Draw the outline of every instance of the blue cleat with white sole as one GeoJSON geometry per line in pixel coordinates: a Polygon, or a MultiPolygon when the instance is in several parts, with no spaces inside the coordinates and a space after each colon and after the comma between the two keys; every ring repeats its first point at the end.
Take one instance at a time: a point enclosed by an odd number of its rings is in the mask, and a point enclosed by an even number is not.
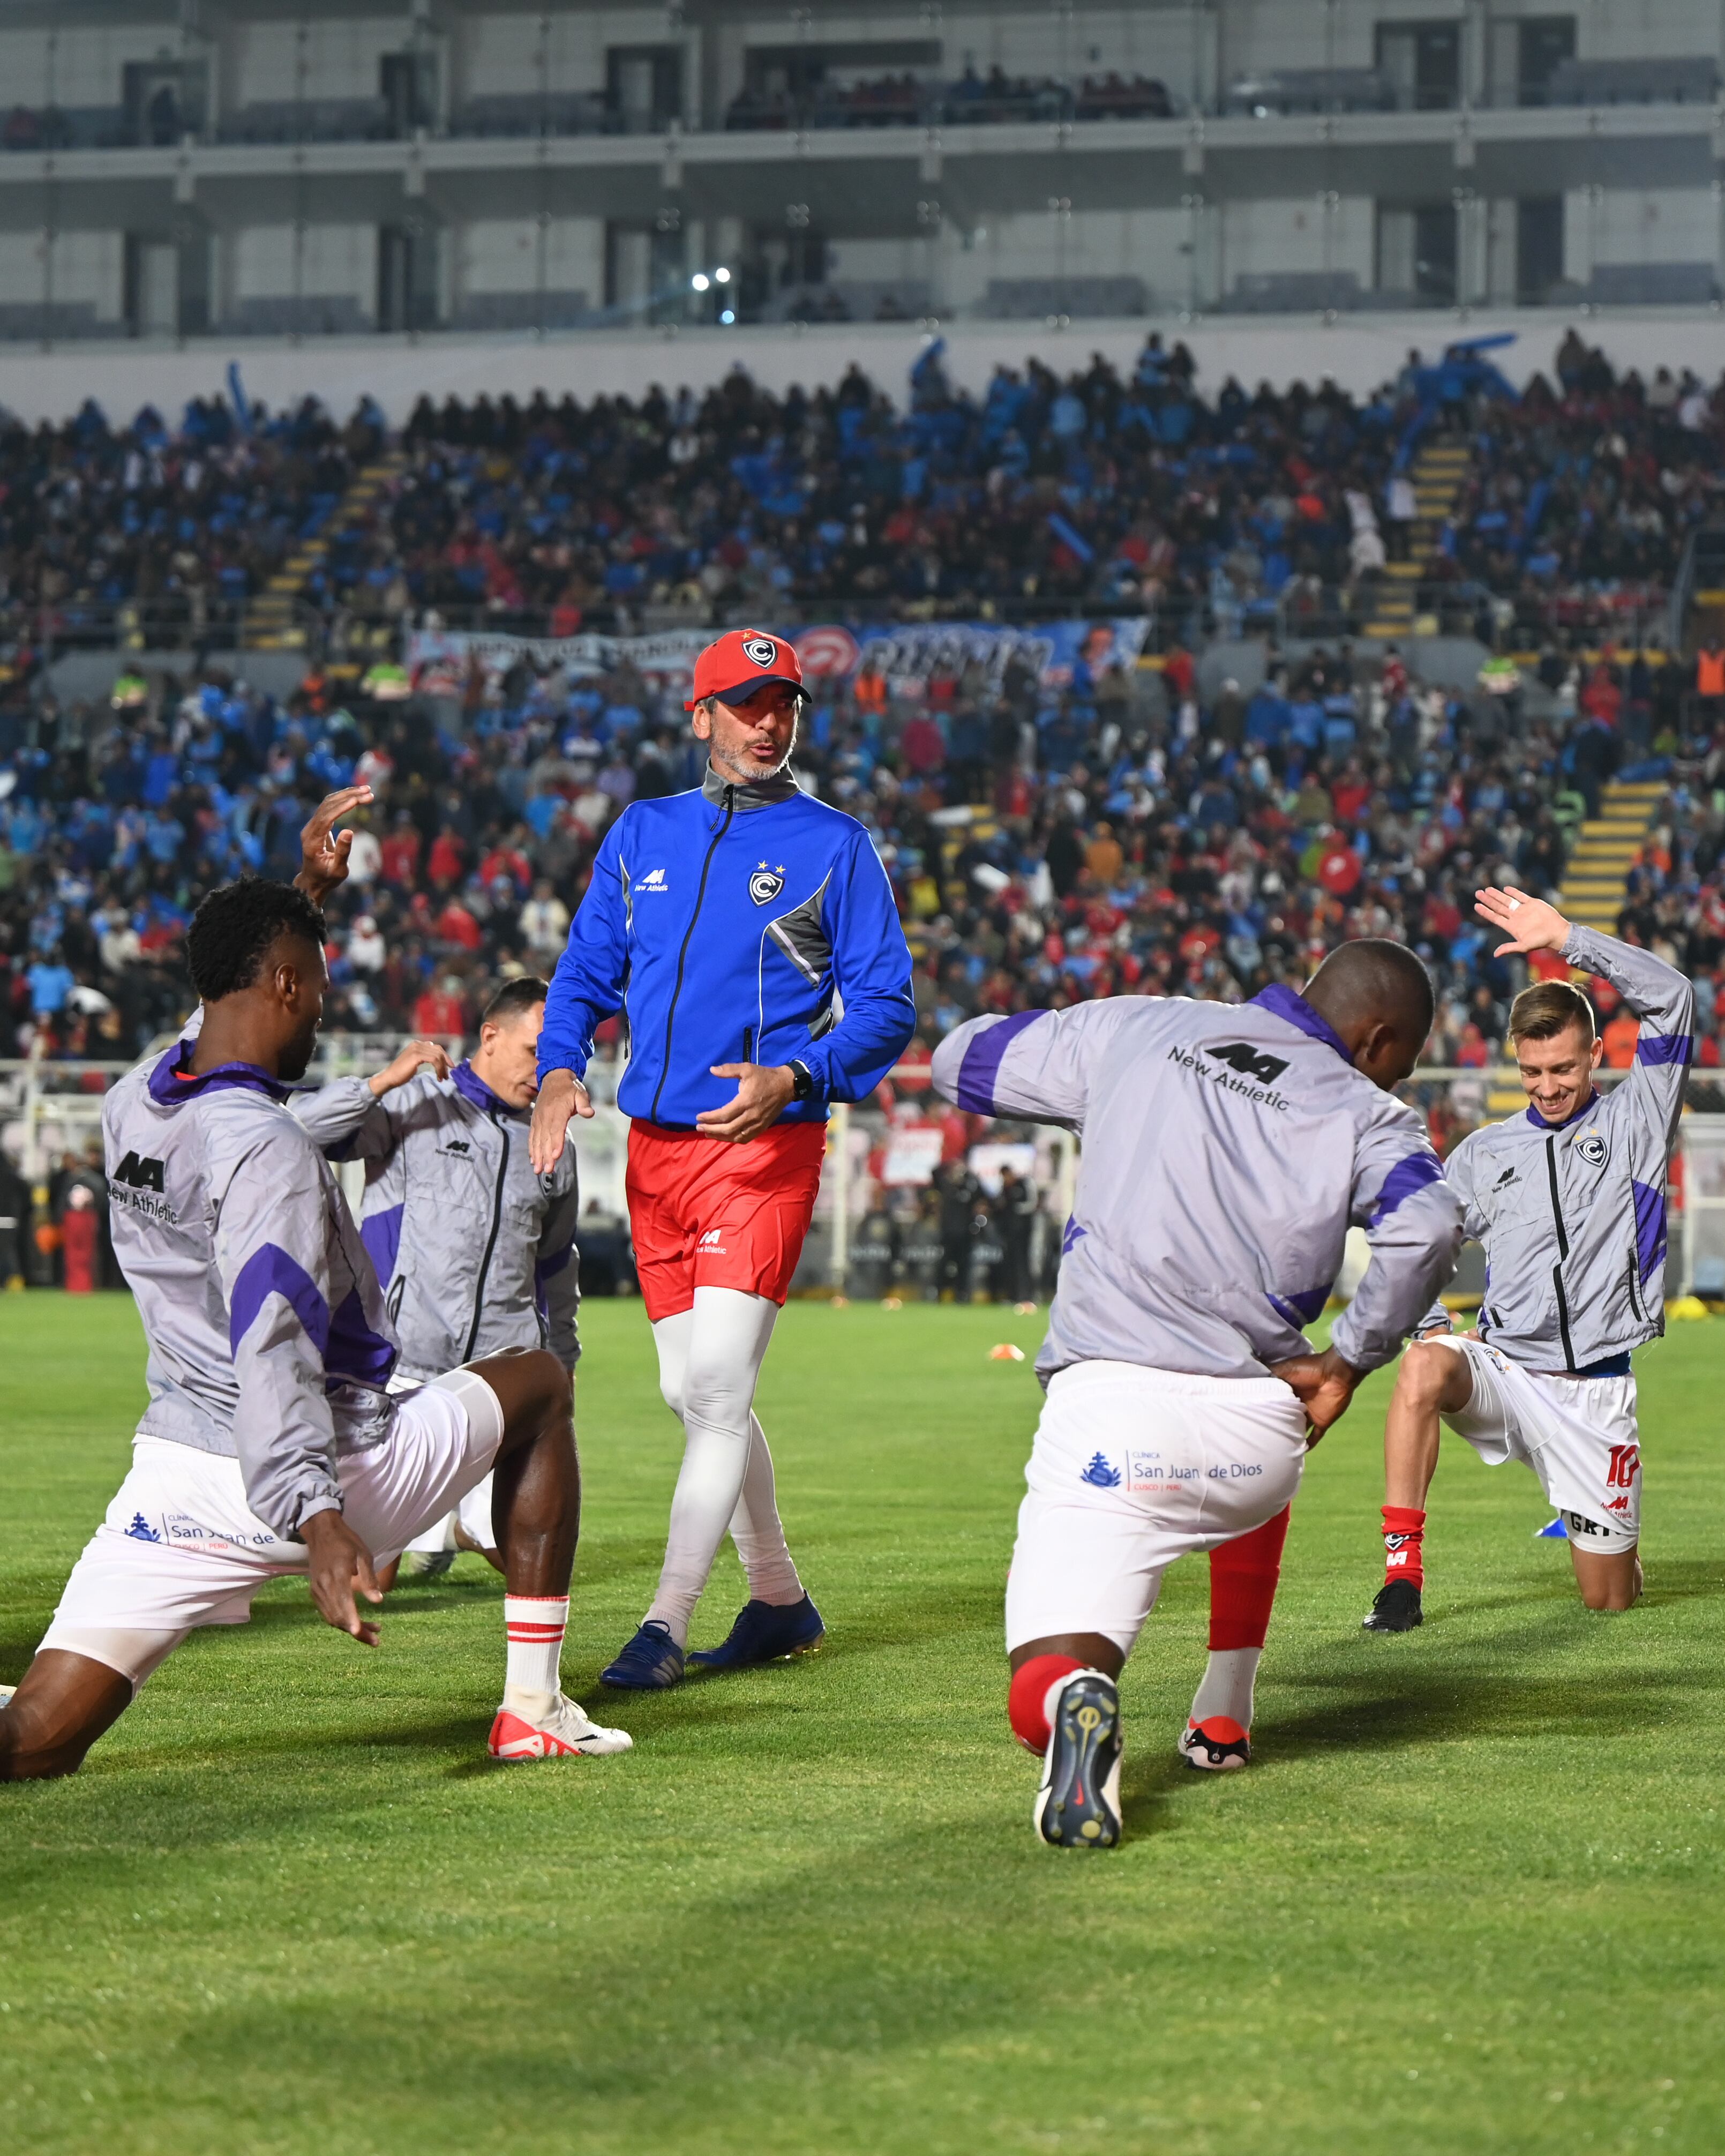
{"type": "Polygon", "coordinates": [[[807,1593],[795,1604],[777,1605],[751,1599],[738,1614],[726,1640],[717,1648],[689,1655],[689,1666],[714,1671],[734,1670],[801,1655],[817,1649],[824,1637],[824,1621],[807,1593]]]}
{"type": "Polygon", "coordinates": [[[1043,1775],[1033,1810],[1033,1823],[1040,1839],[1053,1846],[1099,1849],[1117,1845],[1122,1832],[1119,1792],[1122,1738],[1117,1689],[1113,1681],[1096,1670],[1076,1671],[1062,1686],[1049,1717],[1051,1732],[1045,1758],[1043,1775]]]}
{"type": "Polygon", "coordinates": [[[660,1620],[644,1620],[635,1635],[600,1676],[601,1684],[609,1688],[637,1691],[670,1688],[683,1677],[685,1657],[667,1625],[660,1620]]]}

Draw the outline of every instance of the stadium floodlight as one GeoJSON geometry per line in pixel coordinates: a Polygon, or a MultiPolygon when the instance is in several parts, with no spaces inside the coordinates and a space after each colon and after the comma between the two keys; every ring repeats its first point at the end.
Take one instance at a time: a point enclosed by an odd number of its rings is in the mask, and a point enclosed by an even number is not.
{"type": "Polygon", "coordinates": [[[714,281],[721,285],[728,284],[731,280],[732,273],[727,267],[719,266],[713,273],[714,281]]]}
{"type": "Polygon", "coordinates": [[[732,325],[736,318],[733,311],[727,308],[721,311],[719,319],[721,325],[732,325]]]}
{"type": "Polygon", "coordinates": [[[696,272],[691,280],[691,288],[697,292],[706,292],[709,288],[710,280],[705,272],[696,272]]]}

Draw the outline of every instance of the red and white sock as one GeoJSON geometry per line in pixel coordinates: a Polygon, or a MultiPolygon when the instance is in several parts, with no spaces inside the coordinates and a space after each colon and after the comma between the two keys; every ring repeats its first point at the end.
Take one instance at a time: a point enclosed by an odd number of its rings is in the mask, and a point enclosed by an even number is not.
{"type": "Polygon", "coordinates": [[[560,1660],[569,1609],[568,1597],[533,1598],[506,1594],[504,1603],[507,1645],[504,1705],[530,1717],[547,1712],[560,1691],[560,1660]]]}
{"type": "Polygon", "coordinates": [[[1050,1654],[1033,1657],[1012,1675],[1009,1697],[1009,1717],[1013,1731],[1021,1743],[1040,1757],[1046,1751],[1051,1732],[1050,1707],[1058,1687],[1070,1676],[1087,1666],[1072,1656],[1050,1654]]]}
{"type": "Polygon", "coordinates": [[[1189,1719],[1194,1726],[1225,1719],[1243,1736],[1250,1727],[1254,1707],[1255,1680],[1273,1607],[1291,1510],[1287,1507],[1253,1531],[1212,1549],[1209,1554],[1210,1584],[1209,1653],[1206,1670],[1192,1703],[1189,1719]]]}
{"type": "Polygon", "coordinates": [[[1384,1505],[1382,1509],[1385,1554],[1385,1585],[1403,1579],[1418,1589],[1423,1588],[1423,1536],[1426,1517],[1423,1508],[1384,1505]]]}

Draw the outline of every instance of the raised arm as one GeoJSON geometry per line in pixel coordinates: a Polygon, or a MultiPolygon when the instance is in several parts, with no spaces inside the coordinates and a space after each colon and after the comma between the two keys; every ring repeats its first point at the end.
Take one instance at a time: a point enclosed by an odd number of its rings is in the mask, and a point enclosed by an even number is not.
{"type": "Polygon", "coordinates": [[[326,1158],[337,1161],[358,1159],[372,1162],[387,1158],[399,1140],[394,1118],[383,1104],[389,1095],[397,1091],[426,1067],[440,1079],[449,1075],[449,1053],[440,1044],[429,1040],[412,1040],[387,1067],[367,1078],[354,1076],[335,1080],[315,1091],[294,1096],[288,1105],[326,1158]]]}
{"type": "Polygon", "coordinates": [[[1640,1024],[1635,1065],[1609,1107],[1614,1121],[1627,1121],[1640,1179],[1649,1185],[1664,1175],[1681,1115],[1685,1080],[1693,1052],[1695,999],[1692,982],[1649,952],[1566,920],[1554,907],[1512,887],[1477,891],[1476,911],[1512,939],[1497,947],[1497,956],[1548,949],[1560,953],[1571,965],[1602,976],[1616,989],[1640,1024]]]}

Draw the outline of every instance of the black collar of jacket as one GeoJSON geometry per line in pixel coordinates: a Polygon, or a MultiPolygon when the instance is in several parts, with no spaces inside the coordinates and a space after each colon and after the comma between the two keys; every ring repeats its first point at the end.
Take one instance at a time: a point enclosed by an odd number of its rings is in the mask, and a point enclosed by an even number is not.
{"type": "Polygon", "coordinates": [[[799,790],[794,780],[784,771],[761,782],[740,784],[722,780],[710,762],[704,773],[701,789],[706,799],[717,806],[731,808],[739,813],[766,808],[794,798],[799,790]]]}

